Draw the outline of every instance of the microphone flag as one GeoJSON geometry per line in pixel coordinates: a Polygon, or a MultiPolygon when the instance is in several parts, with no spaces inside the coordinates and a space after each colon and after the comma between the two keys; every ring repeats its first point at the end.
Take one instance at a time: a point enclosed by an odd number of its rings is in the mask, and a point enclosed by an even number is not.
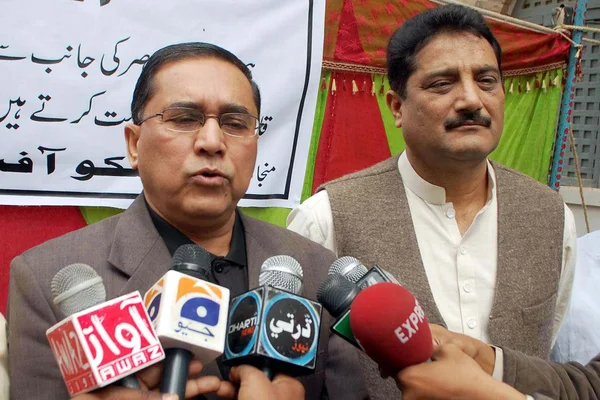
{"type": "Polygon", "coordinates": [[[174,270],[169,270],[160,280],[147,291],[144,300],[148,313],[159,338],[165,349],[172,348],[180,348],[189,350],[194,354],[194,358],[199,360],[205,365],[217,358],[223,353],[226,331],[226,325],[230,293],[228,289],[174,270]]]}
{"type": "Polygon", "coordinates": [[[51,348],[59,367],[70,396],[87,392],[110,384],[164,359],[165,354],[151,323],[140,294],[136,291],[73,314],[47,330],[46,334],[51,348]]]}

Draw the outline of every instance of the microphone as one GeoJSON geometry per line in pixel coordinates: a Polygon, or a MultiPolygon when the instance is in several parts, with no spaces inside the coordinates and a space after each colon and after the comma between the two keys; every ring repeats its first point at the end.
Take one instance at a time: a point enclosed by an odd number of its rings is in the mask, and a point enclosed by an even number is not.
{"type": "Polygon", "coordinates": [[[161,279],[145,293],[144,302],[159,338],[165,349],[166,356],[160,388],[162,393],[177,393],[180,399],[184,399],[189,365],[193,357],[199,360],[205,365],[213,361],[223,353],[230,293],[228,289],[209,282],[211,255],[196,244],[182,245],[174,252],[171,268],[161,279]]]}
{"type": "Polygon", "coordinates": [[[296,260],[289,256],[281,255],[269,258],[263,263],[259,277],[260,286],[232,299],[230,310],[223,364],[230,366],[249,364],[261,369],[271,380],[278,371],[291,376],[305,375],[314,372],[316,364],[322,308],[320,304],[300,296],[303,276],[302,268],[296,260]]]}
{"type": "Polygon", "coordinates": [[[344,256],[334,261],[329,269],[328,274],[339,274],[341,275],[351,282],[357,284],[361,290],[378,283],[386,282],[399,283],[394,276],[380,267],[375,265],[369,270],[356,258],[349,256],[344,256]]]}
{"type": "Polygon", "coordinates": [[[89,265],[76,263],[63,268],[55,275],[51,283],[51,291],[54,303],[68,317],[47,330],[46,335],[70,395],[84,393],[107,385],[115,381],[122,386],[136,389],[140,388],[134,373],[165,358],[164,352],[151,325],[150,319],[145,309],[139,291],[105,302],[106,292],[101,278],[89,265]]]}
{"type": "Polygon", "coordinates": [[[379,283],[390,282],[395,284],[400,285],[400,284],[394,276],[382,268],[375,264],[370,270],[356,282],[361,290],[379,283]]]}
{"type": "Polygon", "coordinates": [[[357,341],[366,354],[378,364],[385,368],[397,370],[429,360],[433,351],[432,337],[427,318],[419,304],[412,294],[402,286],[391,283],[381,283],[362,290],[356,297],[352,303],[350,313],[350,322],[352,331],[357,341]]]}
{"type": "Polygon", "coordinates": [[[357,284],[361,290],[362,289],[375,284],[383,282],[390,282],[399,284],[395,277],[380,267],[375,265],[369,271],[357,258],[350,256],[344,256],[334,261],[329,269],[328,274],[340,274],[351,282],[357,284]]]}
{"type": "Polygon", "coordinates": [[[344,339],[354,346],[360,348],[352,332],[350,324],[350,305],[360,290],[378,283],[385,282],[393,282],[398,283],[394,277],[381,268],[376,265],[369,270],[356,258],[349,256],[344,256],[334,261],[330,267],[328,273],[328,277],[323,281],[318,290],[317,295],[318,300],[329,312],[336,319],[331,327],[332,332],[344,339]]]}
{"type": "Polygon", "coordinates": [[[349,256],[345,256],[335,260],[329,268],[328,275],[335,274],[339,274],[344,277],[352,283],[356,283],[369,271],[359,260],[354,257],[349,256]]]}
{"type": "Polygon", "coordinates": [[[358,294],[360,290],[357,285],[338,273],[330,273],[326,279],[322,282],[317,292],[317,299],[335,320],[330,329],[333,332],[354,346],[360,348],[352,332],[349,315],[352,302],[358,294]]]}

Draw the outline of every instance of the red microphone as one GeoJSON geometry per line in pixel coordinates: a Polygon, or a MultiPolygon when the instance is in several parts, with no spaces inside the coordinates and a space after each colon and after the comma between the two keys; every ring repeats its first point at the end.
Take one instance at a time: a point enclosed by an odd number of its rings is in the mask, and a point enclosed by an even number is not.
{"type": "Polygon", "coordinates": [[[362,290],[353,301],[350,311],[350,321],[353,334],[366,354],[378,364],[384,368],[397,370],[429,360],[432,356],[433,348],[431,333],[427,318],[414,296],[406,289],[394,283],[379,283],[362,290]]]}

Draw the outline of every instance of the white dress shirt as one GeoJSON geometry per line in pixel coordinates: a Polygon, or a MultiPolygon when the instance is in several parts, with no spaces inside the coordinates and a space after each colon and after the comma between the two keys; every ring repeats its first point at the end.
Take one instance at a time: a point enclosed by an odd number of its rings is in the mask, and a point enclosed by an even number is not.
{"type": "MultiPolygon", "coordinates": [[[[497,201],[495,172],[488,161],[488,201],[476,216],[468,230],[461,236],[455,216],[455,211],[451,202],[447,202],[444,188],[433,185],[422,179],[411,166],[406,154],[402,154],[397,163],[404,185],[422,260],[434,300],[449,330],[462,333],[489,343],[488,324],[493,302],[497,271],[497,201]]],[[[288,216],[287,223],[289,229],[323,245],[337,254],[332,213],[327,191],[321,191],[305,201],[288,216]]],[[[574,219],[572,213],[565,205],[565,219],[563,239],[563,256],[553,334],[554,339],[568,307],[573,279],[575,258],[576,234],[574,219]]]]}
{"type": "Polygon", "coordinates": [[[573,288],[573,294],[571,299],[570,306],[558,335],[550,358],[557,362],[564,363],[570,361],[575,361],[585,365],[600,352],[600,337],[598,333],[600,329],[600,310],[598,306],[600,299],[598,292],[600,285],[600,230],[582,236],[577,241],[577,258],[573,288]]]}

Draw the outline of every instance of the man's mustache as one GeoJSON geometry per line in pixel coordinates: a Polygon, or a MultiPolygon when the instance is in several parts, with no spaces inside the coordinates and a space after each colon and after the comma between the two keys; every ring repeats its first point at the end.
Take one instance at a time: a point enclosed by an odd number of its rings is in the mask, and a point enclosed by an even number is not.
{"type": "Polygon", "coordinates": [[[458,117],[445,121],[444,126],[446,130],[449,130],[457,128],[466,124],[474,124],[479,125],[490,128],[492,122],[490,117],[482,115],[478,110],[477,112],[462,113],[458,117]]]}

